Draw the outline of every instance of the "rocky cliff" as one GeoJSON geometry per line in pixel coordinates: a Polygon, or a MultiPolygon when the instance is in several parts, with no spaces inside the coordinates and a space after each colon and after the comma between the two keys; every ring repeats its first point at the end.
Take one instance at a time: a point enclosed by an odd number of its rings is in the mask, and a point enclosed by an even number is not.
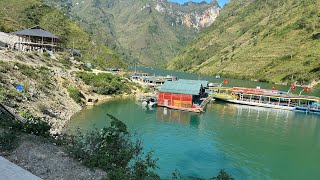
{"type": "MultiPolygon", "coordinates": [[[[197,3],[191,2],[181,5],[174,3],[169,2],[165,0],[154,0],[153,7],[155,9],[159,12],[162,13],[167,14],[170,16],[172,16],[172,20],[171,25],[174,26],[184,25],[190,28],[194,28],[195,29],[200,30],[203,28],[210,26],[215,20],[218,16],[221,9],[220,8],[215,2],[207,3],[197,3]]],[[[150,3],[144,7],[151,7],[150,3]]]]}

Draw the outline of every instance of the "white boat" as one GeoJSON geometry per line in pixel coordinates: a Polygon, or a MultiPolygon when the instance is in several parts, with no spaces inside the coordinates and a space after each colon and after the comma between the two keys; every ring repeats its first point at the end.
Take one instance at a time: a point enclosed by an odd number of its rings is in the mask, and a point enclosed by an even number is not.
{"type": "Polygon", "coordinates": [[[153,107],[157,105],[157,102],[149,102],[148,107],[153,107]]]}
{"type": "Polygon", "coordinates": [[[157,99],[153,97],[150,97],[148,98],[144,101],[142,102],[142,106],[147,107],[155,107],[157,104],[157,99]]]}
{"type": "Polygon", "coordinates": [[[273,102],[274,103],[264,102],[258,102],[260,101],[254,102],[250,101],[233,99],[234,100],[227,100],[225,101],[230,102],[232,103],[245,105],[254,106],[269,108],[277,109],[288,110],[292,111],[296,109],[294,106],[290,106],[290,104],[275,103],[273,102]]]}
{"type": "Polygon", "coordinates": [[[302,111],[307,112],[316,113],[320,112],[320,108],[319,107],[320,103],[320,98],[311,96],[306,96],[290,94],[282,94],[281,91],[275,90],[260,89],[244,88],[233,87],[233,88],[219,88],[212,87],[214,88],[209,88],[214,92],[209,95],[216,99],[225,101],[237,104],[240,104],[261,107],[279,109],[285,110],[296,111],[302,111]]]}

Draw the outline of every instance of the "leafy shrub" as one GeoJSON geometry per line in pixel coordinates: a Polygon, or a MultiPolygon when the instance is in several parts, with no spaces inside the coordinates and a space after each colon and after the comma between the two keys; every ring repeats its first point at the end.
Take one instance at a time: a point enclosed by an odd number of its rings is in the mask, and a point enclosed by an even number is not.
{"type": "Polygon", "coordinates": [[[148,93],[152,91],[152,88],[148,86],[146,87],[145,87],[143,91],[144,93],[148,93]]]}
{"type": "Polygon", "coordinates": [[[126,93],[130,93],[129,81],[125,80],[118,76],[108,73],[102,73],[96,74],[81,72],[76,75],[80,78],[88,85],[93,86],[95,92],[106,95],[116,94],[120,94],[126,92],[126,93]]]}
{"type": "Polygon", "coordinates": [[[87,167],[97,167],[108,172],[107,179],[160,179],[157,175],[149,170],[157,168],[156,163],[157,160],[152,158],[152,152],[149,152],[143,159],[142,147],[142,143],[140,139],[130,134],[127,129],[126,125],[116,118],[109,114],[108,115],[111,119],[111,126],[104,128],[101,130],[95,129],[85,134],[79,133],[78,135],[65,137],[67,148],[71,156],[82,161],[87,167]]]}
{"type": "Polygon", "coordinates": [[[53,10],[53,9],[46,5],[38,6],[40,5],[32,5],[24,10],[24,14],[25,13],[30,24],[39,24],[43,16],[53,10]]]}
{"type": "MultiPolygon", "coordinates": [[[[12,67],[9,63],[1,61],[0,62],[0,71],[1,73],[5,73],[9,71],[12,67]]],[[[0,79],[1,81],[1,77],[0,79]]]]}
{"type": "Polygon", "coordinates": [[[32,115],[30,112],[20,111],[20,114],[24,119],[25,117],[24,121],[17,120],[4,115],[0,115],[0,127],[4,127],[6,129],[10,129],[14,131],[23,132],[36,135],[39,136],[47,137],[50,135],[50,131],[51,127],[48,123],[44,121],[40,118],[32,115]]]}
{"type": "Polygon", "coordinates": [[[5,131],[1,134],[0,135],[0,150],[4,151],[8,151],[13,149],[15,148],[17,144],[16,142],[17,136],[15,132],[11,131],[5,131]]]}
{"type": "Polygon", "coordinates": [[[48,52],[44,52],[43,55],[46,57],[50,57],[50,54],[48,52]]]}
{"type": "Polygon", "coordinates": [[[71,63],[69,54],[65,53],[60,53],[60,58],[58,59],[59,63],[60,63],[66,68],[70,69],[70,68],[72,65],[72,63],[71,63]]]}
{"type": "Polygon", "coordinates": [[[82,99],[84,99],[84,97],[82,93],[75,87],[71,86],[70,85],[67,89],[68,92],[70,97],[77,103],[82,105],[83,103],[82,99]]]}
{"type": "Polygon", "coordinates": [[[0,25],[0,31],[10,33],[8,32],[13,32],[14,30],[13,26],[12,25],[4,24],[2,25],[0,25]]]}
{"type": "Polygon", "coordinates": [[[13,121],[12,128],[19,131],[31,134],[34,134],[38,136],[48,137],[50,134],[49,130],[50,132],[51,127],[48,123],[44,121],[39,117],[37,117],[33,115],[29,112],[22,111],[21,115],[24,119],[25,117],[25,122],[19,121],[13,121]]]}

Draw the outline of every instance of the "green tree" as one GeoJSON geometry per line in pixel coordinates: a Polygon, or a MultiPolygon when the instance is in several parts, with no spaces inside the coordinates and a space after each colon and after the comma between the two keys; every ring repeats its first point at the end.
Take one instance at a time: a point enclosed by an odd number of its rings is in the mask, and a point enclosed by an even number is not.
{"type": "Polygon", "coordinates": [[[147,153],[144,157],[142,150],[142,141],[137,137],[129,133],[126,125],[115,117],[109,114],[107,114],[110,119],[111,117],[111,126],[104,128],[101,130],[95,129],[83,135],[80,131],[78,136],[69,136],[67,142],[69,152],[73,157],[82,161],[87,167],[97,167],[108,172],[106,179],[144,179],[160,179],[158,175],[151,171],[157,168],[156,163],[157,159],[152,158],[152,151],[147,153]]]}

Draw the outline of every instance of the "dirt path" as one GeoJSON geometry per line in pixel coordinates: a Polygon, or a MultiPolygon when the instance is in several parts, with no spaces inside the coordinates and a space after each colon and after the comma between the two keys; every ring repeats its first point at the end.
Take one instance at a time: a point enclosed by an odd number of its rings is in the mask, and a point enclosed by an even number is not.
{"type": "Polygon", "coordinates": [[[29,171],[33,174],[43,179],[72,179],[85,179],[83,180],[92,179],[101,179],[107,174],[103,171],[99,170],[91,170],[68,156],[63,150],[63,148],[54,145],[46,142],[44,142],[48,140],[32,135],[23,135],[20,140],[20,145],[14,151],[10,153],[5,156],[8,160],[29,171]]]}

